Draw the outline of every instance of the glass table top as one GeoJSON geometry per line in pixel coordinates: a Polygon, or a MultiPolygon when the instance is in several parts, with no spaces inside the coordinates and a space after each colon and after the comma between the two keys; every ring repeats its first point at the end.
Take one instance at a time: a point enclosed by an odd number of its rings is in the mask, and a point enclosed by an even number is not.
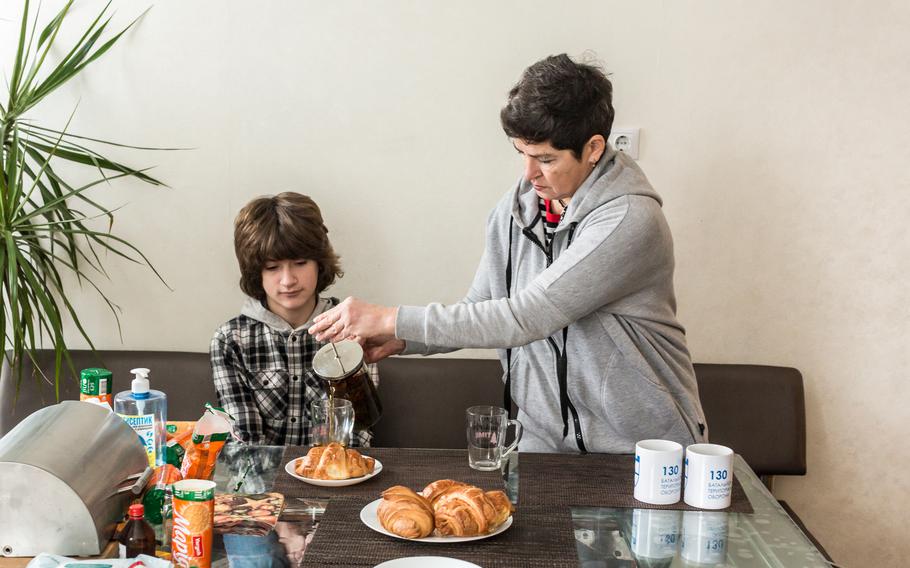
{"type": "MultiPolygon", "coordinates": [[[[656,567],[685,567],[826,568],[830,565],[739,455],[734,460],[734,474],[740,482],[754,509],[753,514],[704,511],[681,511],[587,507],[572,508],[572,513],[579,565],[583,568],[656,567]]],[[[288,498],[276,531],[267,537],[245,537],[225,542],[218,538],[213,552],[214,566],[229,566],[229,553],[236,566],[242,563],[242,557],[270,554],[272,566],[299,566],[305,553],[306,544],[311,540],[328,499],[306,499],[288,498]]],[[[269,490],[277,474],[285,466],[282,462],[284,447],[227,445],[219,457],[215,478],[218,491],[232,493],[261,493],[269,490]]],[[[503,478],[513,502],[518,494],[520,454],[512,454],[503,478]]]]}

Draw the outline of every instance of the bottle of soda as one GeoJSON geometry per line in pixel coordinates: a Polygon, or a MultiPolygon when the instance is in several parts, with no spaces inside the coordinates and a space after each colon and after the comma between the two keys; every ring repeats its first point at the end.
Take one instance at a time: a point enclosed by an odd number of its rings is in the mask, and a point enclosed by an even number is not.
{"type": "Polygon", "coordinates": [[[125,558],[134,558],[140,554],[145,554],[154,557],[156,548],[155,534],[152,526],[143,518],[144,512],[144,505],[136,503],[130,506],[128,510],[129,519],[123,531],[120,542],[120,557],[125,558]]]}

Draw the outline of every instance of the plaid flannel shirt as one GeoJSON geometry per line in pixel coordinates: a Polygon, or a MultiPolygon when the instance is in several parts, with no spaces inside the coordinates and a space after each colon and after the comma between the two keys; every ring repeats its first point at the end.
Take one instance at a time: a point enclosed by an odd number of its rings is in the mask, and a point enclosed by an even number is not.
{"type": "MultiPolygon", "coordinates": [[[[311,401],[328,397],[321,381],[310,373],[314,354],[326,343],[318,342],[306,332],[312,321],[295,329],[251,298],[244,307],[243,313],[222,325],[216,330],[210,346],[211,365],[220,405],[235,418],[238,432],[245,442],[263,445],[306,445],[311,443],[311,401]]],[[[354,431],[352,446],[369,446],[370,431],[354,431]]],[[[313,317],[339,303],[336,297],[318,301],[313,317]]],[[[370,377],[378,386],[378,371],[375,365],[368,365],[370,377]]]]}

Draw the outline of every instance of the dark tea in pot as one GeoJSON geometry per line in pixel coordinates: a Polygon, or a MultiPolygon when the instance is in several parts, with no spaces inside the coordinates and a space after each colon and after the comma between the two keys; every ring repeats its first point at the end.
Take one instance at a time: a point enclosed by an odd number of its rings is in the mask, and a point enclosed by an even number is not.
{"type": "Polygon", "coordinates": [[[328,397],[330,401],[336,397],[350,401],[354,410],[354,429],[361,430],[369,428],[377,423],[382,413],[382,406],[375,386],[370,378],[364,358],[363,349],[357,342],[347,340],[336,343],[330,343],[319,349],[313,360],[313,374],[327,384],[328,397]]]}

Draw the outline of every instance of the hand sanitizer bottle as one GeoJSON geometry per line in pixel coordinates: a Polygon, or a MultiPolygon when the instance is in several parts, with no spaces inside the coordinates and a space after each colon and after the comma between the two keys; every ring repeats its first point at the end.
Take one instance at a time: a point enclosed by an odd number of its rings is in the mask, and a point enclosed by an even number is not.
{"type": "Polygon", "coordinates": [[[131,384],[131,390],[118,393],[114,399],[114,411],[124,419],[137,433],[148,456],[150,467],[165,465],[166,451],[166,435],[167,405],[166,396],[162,391],[150,390],[148,377],[150,370],[145,368],[136,368],[131,371],[135,376],[131,384]]]}

